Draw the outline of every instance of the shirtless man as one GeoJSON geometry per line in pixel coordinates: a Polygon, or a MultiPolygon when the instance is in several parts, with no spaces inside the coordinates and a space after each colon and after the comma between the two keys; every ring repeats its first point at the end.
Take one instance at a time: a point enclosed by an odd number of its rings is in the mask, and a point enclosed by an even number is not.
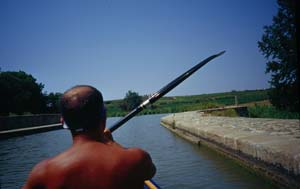
{"type": "Polygon", "coordinates": [[[31,172],[27,181],[23,189],[116,189],[127,189],[143,188],[144,181],[153,177],[155,173],[155,167],[148,153],[138,148],[124,148],[114,141],[111,134],[108,129],[105,129],[106,121],[106,114],[101,93],[92,86],[76,86],[66,91],[63,95],[61,99],[62,122],[68,126],[71,132],[73,140],[73,144],[69,149],[54,157],[43,161],[36,165],[31,172]]]}

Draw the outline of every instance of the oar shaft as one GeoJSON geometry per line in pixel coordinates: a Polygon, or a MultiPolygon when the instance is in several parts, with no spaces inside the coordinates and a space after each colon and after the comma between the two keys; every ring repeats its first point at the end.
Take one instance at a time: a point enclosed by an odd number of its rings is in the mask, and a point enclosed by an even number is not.
{"type": "Polygon", "coordinates": [[[144,189],[160,189],[160,187],[151,179],[149,180],[144,181],[144,189]]]}
{"type": "Polygon", "coordinates": [[[148,104],[152,104],[155,102],[167,93],[173,89],[186,79],[203,66],[213,59],[225,53],[225,51],[223,51],[219,53],[211,56],[200,62],[196,65],[175,79],[155,93],[149,98],[142,103],[137,107],[130,112],[124,117],[122,118],[113,125],[110,127],[110,131],[113,132],[133,117],[144,109],[148,104]]]}

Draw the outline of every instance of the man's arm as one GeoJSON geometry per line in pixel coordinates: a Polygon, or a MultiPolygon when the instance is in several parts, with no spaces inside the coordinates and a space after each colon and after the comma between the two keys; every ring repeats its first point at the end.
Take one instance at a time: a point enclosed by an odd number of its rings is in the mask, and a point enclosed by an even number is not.
{"type": "Polygon", "coordinates": [[[150,179],[154,176],[156,172],[156,168],[152,161],[152,160],[149,154],[146,152],[142,150],[137,148],[129,149],[129,151],[131,151],[133,158],[136,162],[135,163],[136,167],[135,168],[136,172],[135,175],[140,178],[144,180],[146,180],[150,179]]]}
{"type": "Polygon", "coordinates": [[[152,161],[151,156],[146,152],[144,152],[143,157],[142,165],[140,166],[142,166],[142,170],[145,170],[145,174],[144,176],[145,180],[151,179],[155,174],[156,172],[156,168],[152,161]]]}

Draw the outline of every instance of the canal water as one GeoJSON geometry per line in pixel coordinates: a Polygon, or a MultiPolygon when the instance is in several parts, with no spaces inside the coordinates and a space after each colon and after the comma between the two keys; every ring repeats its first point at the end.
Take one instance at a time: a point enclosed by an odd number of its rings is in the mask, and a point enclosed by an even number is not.
{"type": "MultiPolygon", "coordinates": [[[[163,188],[168,189],[216,189],[220,188],[235,189],[248,189],[256,188],[265,189],[274,187],[265,180],[255,175],[231,160],[219,155],[212,150],[192,144],[178,137],[160,125],[160,118],[165,115],[149,115],[136,117],[113,133],[115,140],[127,147],[139,147],[149,152],[157,168],[157,173],[153,179],[163,188]]],[[[0,189],[11,189],[20,188],[24,183],[30,171],[35,164],[44,159],[53,156],[66,149],[72,144],[71,136],[67,129],[47,132],[0,141],[0,189]]],[[[117,118],[108,118],[108,126],[119,119],[117,118]]]]}

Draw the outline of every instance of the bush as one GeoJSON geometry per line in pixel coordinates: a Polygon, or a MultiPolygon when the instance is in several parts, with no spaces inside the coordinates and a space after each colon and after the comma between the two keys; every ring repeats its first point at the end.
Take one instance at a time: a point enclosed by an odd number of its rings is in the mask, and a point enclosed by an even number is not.
{"type": "Polygon", "coordinates": [[[239,117],[239,114],[233,109],[229,109],[225,110],[219,111],[214,111],[210,113],[211,115],[216,116],[231,117],[239,117]]]}
{"type": "Polygon", "coordinates": [[[274,106],[268,106],[264,105],[262,106],[256,105],[252,107],[248,107],[249,117],[258,118],[271,118],[288,119],[300,119],[300,114],[298,113],[285,111],[276,109],[274,106]]]}

